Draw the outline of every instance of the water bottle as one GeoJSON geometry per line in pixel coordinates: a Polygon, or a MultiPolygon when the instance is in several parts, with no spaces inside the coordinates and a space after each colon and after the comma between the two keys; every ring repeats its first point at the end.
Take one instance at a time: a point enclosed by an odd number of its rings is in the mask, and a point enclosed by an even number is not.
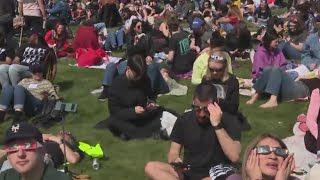
{"type": "Polygon", "coordinates": [[[94,170],[99,170],[100,169],[100,165],[98,161],[98,158],[94,158],[93,161],[92,166],[94,170]]]}

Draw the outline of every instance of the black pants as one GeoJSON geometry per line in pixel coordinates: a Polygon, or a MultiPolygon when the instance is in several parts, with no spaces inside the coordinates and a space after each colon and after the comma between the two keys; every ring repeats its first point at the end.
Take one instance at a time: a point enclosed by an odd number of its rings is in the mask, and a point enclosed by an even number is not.
{"type": "Polygon", "coordinates": [[[0,22],[0,32],[3,32],[7,38],[8,39],[10,39],[13,35],[13,22],[8,22],[10,23],[5,23],[1,24],[0,22]]]}
{"type": "Polygon", "coordinates": [[[27,31],[31,31],[40,32],[40,34],[43,30],[43,21],[42,17],[32,16],[24,16],[25,22],[25,27],[27,31]]]}
{"type": "Polygon", "coordinates": [[[104,21],[107,28],[114,27],[118,25],[118,24],[122,22],[121,17],[117,9],[116,4],[107,4],[104,6],[103,15],[103,21],[104,21]]]}
{"type": "Polygon", "coordinates": [[[108,128],[115,136],[119,136],[122,134],[124,134],[131,139],[138,139],[151,137],[154,132],[158,132],[160,129],[161,124],[160,119],[162,115],[162,111],[158,111],[158,112],[153,114],[153,116],[144,117],[140,119],[118,119],[111,115],[107,120],[108,128]]]}

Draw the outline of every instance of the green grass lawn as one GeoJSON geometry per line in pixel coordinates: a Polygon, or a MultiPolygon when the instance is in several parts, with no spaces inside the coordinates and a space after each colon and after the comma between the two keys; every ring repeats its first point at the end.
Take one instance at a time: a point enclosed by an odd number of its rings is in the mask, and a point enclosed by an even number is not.
{"type": "MultiPolygon", "coordinates": [[[[91,160],[88,156],[78,165],[69,167],[73,172],[82,172],[88,174],[95,180],[113,179],[124,180],[138,180],[145,179],[143,170],[145,163],[151,160],[166,161],[166,156],[170,142],[150,139],[144,140],[137,140],[126,142],[112,136],[111,133],[105,130],[97,130],[93,129],[94,125],[101,120],[105,119],[108,115],[107,103],[98,101],[96,96],[91,95],[90,91],[100,86],[101,80],[103,74],[103,70],[86,69],[71,67],[67,64],[75,62],[64,59],[59,62],[58,73],[55,83],[60,85],[61,93],[66,102],[78,103],[78,112],[74,114],[68,114],[66,118],[66,129],[76,135],[79,140],[92,144],[100,143],[108,159],[101,160],[102,168],[97,171],[92,170],[91,164],[91,160]]],[[[292,131],[292,127],[298,114],[306,111],[307,103],[283,103],[275,109],[265,110],[258,108],[257,105],[253,106],[246,106],[245,101],[249,98],[241,97],[241,102],[240,109],[248,118],[253,130],[243,133],[242,140],[242,148],[246,146],[247,142],[262,132],[270,132],[275,133],[283,137],[290,136],[292,131]]],[[[181,112],[190,107],[193,89],[194,87],[187,79],[180,82],[187,85],[190,89],[187,96],[179,97],[165,96],[158,98],[158,103],[165,106],[181,112]]],[[[242,77],[249,77],[251,67],[250,63],[242,63],[240,68],[235,70],[235,74],[242,77]]],[[[10,119],[0,125],[0,134],[4,134],[5,129],[10,125],[11,121],[10,119]]],[[[43,132],[55,132],[60,130],[61,126],[57,126],[43,132]]],[[[2,141],[2,135],[0,139],[2,141]]]]}
{"type": "MultiPolygon", "coordinates": [[[[90,175],[93,180],[103,180],[107,179],[114,180],[137,180],[146,179],[144,175],[144,165],[149,161],[166,161],[166,157],[170,142],[166,141],[148,139],[146,140],[136,140],[125,142],[112,136],[110,132],[106,130],[96,130],[92,128],[96,123],[107,118],[109,114],[107,107],[107,102],[102,102],[98,101],[96,96],[91,95],[90,91],[99,87],[102,79],[103,71],[101,70],[78,68],[68,66],[69,63],[74,63],[74,61],[63,59],[59,61],[57,77],[53,83],[60,85],[61,95],[65,98],[65,102],[72,102],[78,104],[78,112],[74,114],[68,114],[66,117],[66,129],[71,132],[81,141],[94,145],[99,142],[108,158],[101,161],[101,170],[95,171],[91,168],[92,161],[88,156],[79,164],[75,166],[70,166],[71,170],[77,173],[82,173],[90,175]]],[[[260,133],[267,132],[278,134],[282,138],[292,135],[292,128],[297,116],[301,113],[306,111],[307,107],[307,103],[281,103],[277,108],[265,110],[258,107],[263,101],[259,101],[257,105],[251,106],[245,105],[246,97],[241,97],[240,109],[248,119],[253,129],[242,134],[242,147],[245,148],[248,142],[260,133]]],[[[189,80],[184,80],[179,82],[189,86],[188,96],[179,97],[169,96],[163,96],[158,99],[158,103],[169,108],[171,108],[181,113],[190,107],[194,87],[189,80]]],[[[238,77],[249,78],[251,69],[251,63],[245,62],[240,64],[240,68],[233,70],[238,77]]],[[[10,118],[5,122],[0,125],[0,142],[2,142],[5,130],[10,126],[11,120],[10,118]]],[[[43,130],[43,132],[50,133],[54,133],[61,129],[60,124],[48,130],[43,130]]],[[[122,53],[116,52],[114,55],[121,57],[122,53]]]]}

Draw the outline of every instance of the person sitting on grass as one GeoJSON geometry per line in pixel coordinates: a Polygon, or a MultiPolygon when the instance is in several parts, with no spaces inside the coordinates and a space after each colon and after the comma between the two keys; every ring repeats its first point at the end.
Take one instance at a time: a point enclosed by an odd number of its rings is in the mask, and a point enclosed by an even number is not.
{"type": "Polygon", "coordinates": [[[218,89],[220,93],[218,97],[219,101],[219,105],[221,108],[223,112],[228,112],[232,114],[236,114],[238,113],[239,101],[239,83],[237,79],[233,74],[229,73],[229,68],[228,64],[227,59],[230,58],[228,54],[224,52],[215,52],[210,55],[208,62],[208,66],[206,75],[202,78],[202,83],[206,83],[213,84],[218,89]]]}
{"type": "Polygon", "coordinates": [[[37,33],[32,33],[28,40],[28,41],[26,45],[22,45],[18,50],[14,59],[13,60],[11,65],[7,64],[2,64],[0,70],[0,76],[1,82],[0,80],[2,87],[4,87],[10,85],[15,86],[24,78],[32,77],[31,76],[31,74],[29,70],[29,66],[33,64],[43,64],[48,53],[48,47],[42,35],[37,33]]]}
{"type": "Polygon", "coordinates": [[[6,146],[7,159],[8,159],[13,168],[7,170],[0,173],[0,180],[40,180],[38,179],[47,180],[72,180],[71,176],[57,170],[53,167],[49,165],[45,164],[45,150],[43,146],[43,140],[41,132],[35,127],[27,123],[18,123],[13,125],[7,129],[5,136],[4,142],[6,146]]]}
{"type": "Polygon", "coordinates": [[[279,43],[279,38],[280,38],[276,31],[273,29],[268,29],[264,35],[261,44],[259,44],[254,55],[254,57],[252,69],[252,74],[253,82],[255,82],[260,76],[264,69],[265,68],[270,66],[273,67],[279,67],[284,70],[285,70],[287,63],[287,62],[282,52],[277,48],[279,43]]]}
{"type": "Polygon", "coordinates": [[[173,16],[168,19],[168,23],[169,31],[171,32],[171,36],[169,39],[169,53],[166,60],[167,62],[171,67],[172,72],[178,75],[183,74],[185,74],[191,71],[195,58],[195,57],[192,51],[191,51],[189,39],[189,33],[180,30],[179,22],[178,18],[173,16]]]}
{"type": "Polygon", "coordinates": [[[6,38],[3,32],[0,32],[0,82],[3,89],[6,86],[10,83],[7,78],[8,74],[7,73],[7,69],[12,62],[13,58],[14,60],[15,52],[14,47],[9,47],[11,46],[7,44],[6,39],[6,38]]]}
{"type": "Polygon", "coordinates": [[[278,100],[285,101],[295,100],[296,99],[310,97],[312,91],[317,88],[320,88],[320,82],[319,75],[316,77],[310,77],[308,76],[298,77],[295,82],[290,75],[281,69],[279,68],[272,68],[270,67],[265,69],[259,78],[253,86],[256,92],[247,103],[248,105],[254,104],[263,93],[266,93],[271,95],[269,100],[265,103],[259,107],[266,108],[270,108],[278,106],[278,100]]]}
{"type": "Polygon", "coordinates": [[[320,37],[320,31],[318,31],[318,32],[310,34],[307,38],[304,44],[304,46],[301,57],[302,57],[302,59],[301,63],[307,67],[311,72],[319,67],[320,67],[320,51],[319,46],[320,48],[320,41],[319,43],[320,37]]]}
{"type": "MultiPolygon", "coordinates": [[[[210,39],[210,47],[207,48],[203,50],[202,54],[196,59],[193,65],[192,76],[191,82],[194,84],[200,84],[203,78],[207,72],[208,62],[211,53],[220,52],[224,51],[225,50],[224,43],[225,45],[225,41],[224,37],[221,36],[220,32],[216,31],[212,33],[212,37],[210,39]]],[[[232,73],[231,58],[229,55],[226,59],[227,59],[227,64],[229,73],[232,73]]]]}
{"type": "Polygon", "coordinates": [[[243,160],[242,165],[242,175],[233,175],[232,180],[241,180],[245,179],[256,180],[279,180],[277,179],[286,180],[300,180],[300,178],[297,178],[290,175],[295,167],[293,153],[289,154],[287,147],[283,141],[278,137],[272,134],[267,133],[258,136],[250,142],[246,149],[243,160]]]}
{"type": "Polygon", "coordinates": [[[41,108],[44,102],[49,96],[54,96],[57,100],[59,98],[53,86],[49,80],[43,79],[43,74],[44,70],[43,66],[39,64],[36,64],[29,67],[33,78],[26,78],[21,81],[16,87],[10,86],[3,88],[0,98],[0,122],[3,122],[6,112],[10,106],[13,100],[14,118],[14,122],[20,122],[23,118],[23,112],[29,116],[33,116],[41,112],[42,108],[41,108]]]}
{"type": "Polygon", "coordinates": [[[160,131],[160,119],[162,112],[153,101],[155,97],[152,94],[152,90],[150,80],[147,75],[147,65],[144,59],[140,55],[135,55],[128,58],[125,74],[120,75],[115,78],[109,89],[108,104],[110,116],[107,120],[107,124],[109,129],[114,135],[119,136],[124,140],[140,138],[147,138],[152,136],[156,132],[160,131]]]}
{"type": "Polygon", "coordinates": [[[57,57],[65,57],[71,54],[72,53],[71,42],[70,44],[67,40],[67,33],[65,27],[65,25],[61,22],[57,22],[54,29],[47,32],[45,36],[45,40],[47,43],[49,47],[54,49],[56,54],[57,54],[57,57]]]}
{"type": "Polygon", "coordinates": [[[148,162],[145,167],[145,173],[148,178],[155,180],[165,180],[194,179],[200,180],[203,179],[210,179],[209,174],[210,168],[212,174],[219,172],[220,176],[227,176],[230,174],[221,172],[219,167],[234,169],[231,164],[240,160],[241,145],[240,140],[241,133],[235,124],[238,120],[233,116],[225,112],[224,114],[217,103],[217,90],[213,85],[207,84],[200,84],[195,88],[192,106],[192,111],[185,113],[179,117],[175,123],[170,136],[171,144],[168,155],[168,163],[158,162],[148,162]],[[182,161],[181,157],[181,151],[184,147],[184,157],[182,161]]]}

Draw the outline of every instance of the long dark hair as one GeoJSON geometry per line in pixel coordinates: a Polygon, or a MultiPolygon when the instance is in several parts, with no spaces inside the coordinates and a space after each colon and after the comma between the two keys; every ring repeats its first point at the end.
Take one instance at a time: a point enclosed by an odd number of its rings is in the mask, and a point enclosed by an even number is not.
{"type": "Polygon", "coordinates": [[[262,44],[266,50],[267,49],[270,53],[271,49],[270,46],[271,42],[279,37],[279,36],[275,30],[276,29],[270,28],[268,28],[262,40],[262,44]]]}
{"type": "Polygon", "coordinates": [[[143,21],[138,19],[134,19],[134,21],[133,19],[130,27],[129,33],[133,38],[136,34],[136,33],[134,29],[135,29],[135,27],[139,22],[142,23],[142,28],[144,28],[143,25],[143,21]]]}
{"type": "Polygon", "coordinates": [[[127,65],[131,70],[135,72],[136,76],[141,77],[141,80],[144,80],[147,75],[147,65],[145,59],[140,55],[136,55],[138,54],[131,56],[128,57],[127,65]]]}

